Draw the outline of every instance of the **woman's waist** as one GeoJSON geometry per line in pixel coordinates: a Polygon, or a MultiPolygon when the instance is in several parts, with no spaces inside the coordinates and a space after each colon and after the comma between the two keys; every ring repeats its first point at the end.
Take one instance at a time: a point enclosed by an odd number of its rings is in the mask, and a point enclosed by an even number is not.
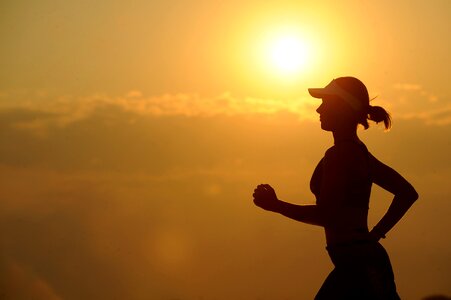
{"type": "Polygon", "coordinates": [[[326,242],[328,246],[350,244],[363,242],[371,240],[366,222],[361,224],[354,224],[354,226],[344,226],[341,224],[334,226],[329,225],[324,227],[325,230],[326,242]]]}
{"type": "Polygon", "coordinates": [[[321,194],[317,198],[317,204],[326,207],[331,207],[341,209],[345,209],[347,208],[352,209],[369,210],[369,193],[364,195],[350,195],[346,196],[329,198],[330,197],[321,197],[321,194]]]}
{"type": "Polygon", "coordinates": [[[361,207],[335,206],[318,205],[323,216],[324,222],[326,228],[341,230],[351,229],[358,228],[367,228],[368,209],[361,207]]]}
{"type": "Polygon", "coordinates": [[[357,267],[363,265],[367,265],[369,264],[382,266],[386,264],[390,265],[388,256],[384,248],[379,242],[369,239],[362,239],[338,243],[332,245],[328,245],[326,248],[331,259],[335,266],[357,267]]]}

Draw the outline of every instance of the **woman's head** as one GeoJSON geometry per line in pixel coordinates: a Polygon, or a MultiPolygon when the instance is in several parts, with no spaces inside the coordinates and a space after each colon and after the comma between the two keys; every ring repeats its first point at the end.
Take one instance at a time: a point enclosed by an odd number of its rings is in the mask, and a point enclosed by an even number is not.
{"type": "Polygon", "coordinates": [[[335,126],[344,125],[355,126],[359,124],[363,125],[366,130],[369,127],[368,120],[376,121],[376,123],[383,122],[387,130],[391,127],[391,118],[387,111],[381,107],[377,106],[371,106],[368,92],[366,87],[359,79],[352,77],[341,77],[333,80],[324,88],[315,88],[309,89],[309,93],[316,98],[321,98],[323,102],[317,111],[320,115],[322,128],[326,130],[334,130],[335,126]]]}

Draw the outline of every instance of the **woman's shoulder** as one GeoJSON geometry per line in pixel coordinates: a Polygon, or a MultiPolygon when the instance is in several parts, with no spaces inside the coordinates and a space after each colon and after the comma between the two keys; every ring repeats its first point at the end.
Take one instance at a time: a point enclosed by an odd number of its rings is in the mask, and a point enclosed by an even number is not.
{"type": "Polygon", "coordinates": [[[365,156],[369,153],[367,148],[365,144],[363,142],[357,141],[343,141],[335,144],[326,151],[325,156],[332,156],[341,155],[345,156],[352,155],[359,155],[364,154],[365,156]]]}
{"type": "Polygon", "coordinates": [[[369,153],[367,148],[363,142],[351,141],[343,141],[336,144],[328,149],[325,154],[325,160],[330,161],[328,162],[334,161],[338,163],[343,163],[348,165],[362,162],[368,160],[369,153]]]}

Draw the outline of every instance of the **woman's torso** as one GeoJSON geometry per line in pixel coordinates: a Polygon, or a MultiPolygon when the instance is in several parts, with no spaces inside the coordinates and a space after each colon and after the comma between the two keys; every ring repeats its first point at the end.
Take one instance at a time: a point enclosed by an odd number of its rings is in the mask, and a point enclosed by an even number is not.
{"type": "Polygon", "coordinates": [[[321,211],[323,216],[327,244],[330,245],[340,244],[369,239],[367,221],[370,194],[372,182],[370,168],[370,156],[365,145],[359,141],[343,141],[335,145],[328,150],[323,158],[316,167],[311,179],[310,186],[311,190],[315,195],[318,207],[321,211]]]}

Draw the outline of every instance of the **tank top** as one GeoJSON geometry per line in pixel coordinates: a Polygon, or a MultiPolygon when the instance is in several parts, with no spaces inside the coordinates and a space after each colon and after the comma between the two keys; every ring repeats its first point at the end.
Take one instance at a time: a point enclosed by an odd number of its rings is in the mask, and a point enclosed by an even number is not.
{"type": "Polygon", "coordinates": [[[320,161],[317,165],[312,175],[310,182],[310,189],[315,196],[317,205],[328,207],[350,207],[368,209],[372,182],[370,168],[370,155],[366,146],[362,142],[356,141],[343,141],[336,144],[327,151],[325,156],[320,161]],[[358,165],[353,165],[352,168],[359,170],[349,178],[346,179],[346,185],[343,190],[345,194],[340,197],[336,197],[342,200],[332,199],[328,199],[326,200],[321,197],[321,191],[322,179],[324,175],[324,165],[327,161],[328,152],[336,150],[335,147],[340,147],[344,146],[354,152],[350,154],[358,155],[363,158],[358,161],[358,165]],[[343,143],[348,143],[347,145],[343,145],[343,143]]]}

